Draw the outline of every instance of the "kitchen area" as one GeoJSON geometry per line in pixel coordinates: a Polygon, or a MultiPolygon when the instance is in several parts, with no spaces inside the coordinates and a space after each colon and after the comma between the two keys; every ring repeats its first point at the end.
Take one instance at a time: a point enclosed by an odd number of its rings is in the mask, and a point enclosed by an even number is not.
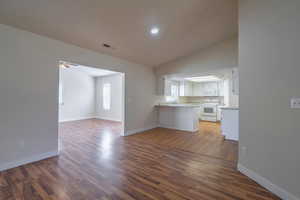
{"type": "Polygon", "coordinates": [[[159,83],[159,89],[161,97],[157,104],[159,127],[191,132],[192,133],[197,133],[203,123],[216,124],[215,128],[220,127],[216,132],[220,132],[226,139],[238,141],[238,137],[239,123],[238,119],[239,111],[239,91],[238,68],[232,68],[206,73],[196,74],[177,74],[164,76],[159,83]]]}

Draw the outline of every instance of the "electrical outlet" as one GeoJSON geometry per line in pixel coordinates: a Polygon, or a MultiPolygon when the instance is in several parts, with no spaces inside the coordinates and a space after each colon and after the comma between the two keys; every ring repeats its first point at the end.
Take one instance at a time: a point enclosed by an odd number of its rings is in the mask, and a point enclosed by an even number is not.
{"type": "Polygon", "coordinates": [[[294,109],[300,109],[300,98],[292,98],[291,101],[291,108],[294,109]]]}

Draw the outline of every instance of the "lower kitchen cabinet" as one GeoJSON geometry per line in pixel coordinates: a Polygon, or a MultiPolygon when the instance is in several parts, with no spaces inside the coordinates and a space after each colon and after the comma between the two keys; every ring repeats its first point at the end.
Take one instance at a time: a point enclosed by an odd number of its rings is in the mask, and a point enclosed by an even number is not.
{"type": "Polygon", "coordinates": [[[239,139],[239,112],[238,108],[222,108],[221,115],[221,127],[222,133],[225,137],[225,139],[234,140],[238,141],[239,139]]]}

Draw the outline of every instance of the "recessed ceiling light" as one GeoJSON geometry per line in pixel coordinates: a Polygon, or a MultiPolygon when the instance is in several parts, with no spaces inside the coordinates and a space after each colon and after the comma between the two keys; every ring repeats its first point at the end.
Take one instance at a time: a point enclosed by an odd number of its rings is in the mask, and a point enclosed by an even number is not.
{"type": "Polygon", "coordinates": [[[159,32],[160,31],[159,28],[155,27],[153,27],[152,29],[151,27],[150,33],[153,35],[157,35],[159,32]]]}

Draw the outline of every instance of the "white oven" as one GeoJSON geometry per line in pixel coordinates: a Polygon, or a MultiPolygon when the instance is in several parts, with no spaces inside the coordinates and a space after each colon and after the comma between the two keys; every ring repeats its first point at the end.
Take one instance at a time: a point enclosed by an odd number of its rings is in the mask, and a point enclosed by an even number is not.
{"type": "Polygon", "coordinates": [[[205,103],[204,105],[203,103],[202,109],[201,120],[207,121],[211,121],[215,122],[217,121],[218,109],[218,104],[214,103],[205,103]]]}

